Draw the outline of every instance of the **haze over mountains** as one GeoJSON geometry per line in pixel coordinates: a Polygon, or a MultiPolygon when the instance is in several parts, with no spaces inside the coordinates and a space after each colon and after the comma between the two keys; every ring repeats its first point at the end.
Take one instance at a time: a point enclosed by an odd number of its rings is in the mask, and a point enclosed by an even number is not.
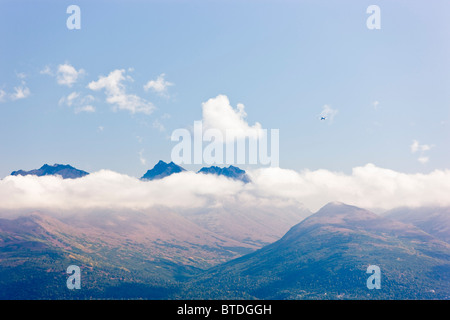
{"type": "Polygon", "coordinates": [[[161,209],[144,212],[107,212],[59,217],[37,212],[14,219],[0,219],[0,286],[5,289],[0,298],[7,299],[139,298],[158,299],[199,298],[206,299],[448,299],[450,295],[450,244],[431,235],[416,226],[385,218],[363,209],[339,203],[330,203],[314,214],[297,208],[284,215],[242,210],[228,212],[225,208],[203,212],[179,212],[161,209]],[[72,263],[82,268],[82,290],[69,291],[65,286],[65,269],[72,263]],[[381,269],[383,287],[379,290],[369,290],[366,286],[366,270],[369,265],[378,265],[381,269]]]}
{"type": "Polygon", "coordinates": [[[204,298],[208,295],[218,298],[275,299],[450,299],[450,244],[439,240],[414,226],[381,217],[369,211],[339,203],[331,203],[293,227],[279,240],[255,252],[210,269],[189,284],[185,293],[194,298],[204,298]],[[379,290],[368,290],[366,286],[367,270],[368,265],[378,265],[381,269],[383,287],[379,290]]]}
{"type": "Polygon", "coordinates": [[[166,297],[168,292],[177,291],[181,283],[205,269],[253,251],[281,236],[294,222],[302,219],[303,212],[279,217],[265,214],[229,215],[225,214],[223,218],[234,218],[230,225],[219,226],[215,223],[222,221],[221,211],[202,213],[195,219],[188,214],[184,215],[167,210],[153,210],[146,212],[96,212],[85,214],[76,214],[64,217],[37,212],[14,219],[0,219],[0,259],[2,267],[0,273],[0,287],[5,288],[0,295],[2,299],[66,298],[71,297],[96,298],[110,298],[115,296],[123,298],[153,298],[166,297]],[[83,269],[84,288],[79,292],[67,292],[65,285],[61,286],[65,268],[73,263],[83,269]],[[30,286],[30,278],[38,283],[30,286]]]}
{"type": "Polygon", "coordinates": [[[403,207],[388,211],[383,215],[388,218],[412,224],[437,238],[450,244],[450,208],[433,207],[409,208],[403,207]]]}
{"type": "MultiPolygon", "coordinates": [[[[214,166],[190,172],[175,164],[160,161],[139,179],[105,170],[91,174],[68,165],[46,165],[36,170],[14,172],[1,183],[8,197],[3,197],[1,215],[9,219],[0,219],[0,283],[2,299],[75,299],[79,298],[178,299],[450,299],[450,211],[448,207],[399,207],[379,215],[358,207],[332,201],[314,214],[300,203],[300,197],[278,193],[277,176],[285,174],[288,191],[298,192],[300,186],[292,183],[292,173],[276,169],[268,170],[249,175],[237,167],[220,168],[214,166]],[[65,286],[67,266],[79,265],[82,271],[82,290],[71,291],[65,286]],[[366,286],[368,265],[377,265],[381,268],[382,286],[381,290],[369,290],[366,286]],[[7,208],[30,201],[19,213],[7,208]]],[[[310,190],[299,190],[305,194],[310,190]]]]}

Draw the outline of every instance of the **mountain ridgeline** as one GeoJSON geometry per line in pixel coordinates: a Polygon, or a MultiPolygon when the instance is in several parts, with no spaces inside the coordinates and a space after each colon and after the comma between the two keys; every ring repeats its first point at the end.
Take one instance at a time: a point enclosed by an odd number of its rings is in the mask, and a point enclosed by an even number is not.
{"type": "Polygon", "coordinates": [[[28,171],[20,170],[11,172],[11,176],[25,176],[30,175],[41,176],[58,175],[65,179],[74,179],[83,177],[90,174],[86,172],[75,168],[69,165],[55,164],[51,166],[45,163],[41,168],[28,171]]]}
{"type": "Polygon", "coordinates": [[[222,168],[216,166],[206,167],[201,168],[198,172],[198,173],[207,174],[214,174],[227,177],[232,179],[239,180],[245,183],[249,183],[251,181],[245,171],[237,167],[231,166],[222,168]]]}
{"type": "MultiPolygon", "coordinates": [[[[28,171],[20,170],[11,172],[11,176],[28,176],[26,175],[43,176],[56,175],[60,176],[64,179],[74,179],[84,177],[90,173],[75,168],[69,165],[55,164],[51,166],[45,163],[41,168],[28,171]]],[[[168,163],[160,160],[154,167],[146,172],[140,179],[143,181],[149,181],[162,179],[176,173],[185,172],[186,170],[180,166],[172,162],[168,163]]],[[[215,166],[201,168],[197,173],[208,174],[212,174],[220,176],[224,176],[228,178],[241,181],[245,183],[252,182],[244,170],[230,165],[231,166],[222,168],[215,166]]]]}
{"type": "MultiPolygon", "coordinates": [[[[340,203],[329,203],[314,214],[297,210],[297,214],[253,212],[247,208],[239,208],[242,213],[212,209],[194,214],[169,211],[89,213],[58,217],[42,213],[34,213],[11,220],[0,218],[0,299],[240,299],[450,299],[450,244],[442,239],[449,239],[444,233],[449,230],[438,211],[447,212],[448,208],[432,209],[441,224],[438,238],[412,224],[386,218],[364,209],[340,203]],[[67,290],[65,269],[72,264],[80,266],[82,274],[82,290],[67,290]],[[367,268],[371,265],[379,266],[381,274],[381,289],[367,288],[367,268]],[[231,226],[244,226],[237,230],[231,226]]],[[[429,216],[427,226],[436,225],[429,216]]],[[[400,216],[407,216],[405,208],[400,216]]]]}
{"type": "Polygon", "coordinates": [[[196,299],[346,299],[450,299],[450,244],[439,240],[413,225],[381,217],[369,211],[340,203],[331,203],[293,227],[279,240],[252,253],[212,268],[201,274],[186,287],[185,296],[196,299]],[[369,265],[378,265],[381,271],[381,289],[368,290],[365,282],[369,276],[366,272],[369,265]]]}
{"type": "MultiPolygon", "coordinates": [[[[245,171],[237,167],[231,165],[228,167],[221,168],[216,166],[206,167],[201,168],[197,173],[206,174],[210,174],[227,177],[228,178],[241,181],[245,183],[252,182],[248,176],[245,171]]],[[[168,163],[160,160],[154,167],[146,172],[141,178],[141,180],[154,180],[161,179],[170,175],[186,171],[185,169],[179,166],[172,162],[168,163]]]]}
{"type": "Polygon", "coordinates": [[[179,166],[172,162],[168,163],[165,162],[160,160],[154,167],[146,172],[141,178],[141,180],[158,180],[176,173],[186,171],[185,169],[179,166]]]}

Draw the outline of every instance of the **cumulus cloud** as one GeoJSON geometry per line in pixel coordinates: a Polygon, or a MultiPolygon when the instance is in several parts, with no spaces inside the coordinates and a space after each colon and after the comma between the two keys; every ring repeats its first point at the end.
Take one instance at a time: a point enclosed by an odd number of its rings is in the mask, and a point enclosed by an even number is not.
{"type": "Polygon", "coordinates": [[[152,103],[136,95],[127,93],[124,83],[125,80],[133,81],[130,76],[125,76],[125,69],[118,69],[109,73],[109,76],[100,76],[97,81],[93,81],[88,84],[88,88],[94,91],[104,90],[106,95],[106,101],[114,106],[115,109],[123,110],[127,110],[133,114],[138,113],[150,114],[155,108],[152,103]]]}
{"type": "Polygon", "coordinates": [[[173,83],[169,82],[164,79],[165,75],[163,72],[162,74],[158,76],[156,80],[151,80],[147,82],[144,86],[144,90],[149,91],[147,90],[151,90],[162,96],[167,96],[168,88],[168,87],[173,85],[173,83]]]}
{"type": "Polygon", "coordinates": [[[100,209],[105,210],[141,210],[157,207],[163,207],[181,210],[201,210],[223,206],[239,208],[249,207],[262,209],[270,205],[275,214],[289,206],[306,207],[314,212],[330,201],[338,201],[368,209],[390,209],[403,206],[450,206],[450,170],[436,170],[427,174],[408,174],[378,167],[372,164],[352,169],[352,174],[347,174],[325,170],[305,170],[300,172],[278,168],[262,168],[248,172],[253,182],[246,184],[220,176],[199,174],[188,171],[172,175],[163,179],[145,182],[133,177],[106,170],[102,170],[78,179],[64,179],[53,176],[9,176],[0,181],[0,212],[4,213],[13,210],[46,210],[57,212],[100,209]]]}
{"type": "Polygon", "coordinates": [[[11,98],[12,100],[16,100],[23,99],[29,96],[31,92],[30,92],[29,88],[23,85],[22,86],[14,87],[14,93],[11,94],[11,98]]]}
{"type": "MultiPolygon", "coordinates": [[[[66,63],[66,64],[59,65],[56,74],[58,84],[63,85],[70,87],[77,81],[79,77],[85,73],[86,72],[82,69],[77,70],[71,65],[66,63]]],[[[45,69],[40,73],[45,73],[50,74],[47,72],[52,72],[50,71],[45,69]]]]}
{"type": "Polygon", "coordinates": [[[259,138],[263,133],[260,123],[256,122],[252,127],[245,119],[247,115],[245,111],[245,107],[242,103],[237,104],[237,108],[232,107],[227,96],[223,95],[219,95],[216,97],[210,99],[202,104],[203,124],[205,130],[211,129],[215,129],[220,131],[224,137],[226,137],[227,131],[232,134],[237,138],[244,138],[248,137],[255,138],[259,138]]]}

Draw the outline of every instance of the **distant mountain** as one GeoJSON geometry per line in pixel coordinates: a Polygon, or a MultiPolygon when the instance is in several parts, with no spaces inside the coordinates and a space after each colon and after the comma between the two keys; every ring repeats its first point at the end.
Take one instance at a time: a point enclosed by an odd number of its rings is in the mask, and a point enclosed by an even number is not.
{"type": "Polygon", "coordinates": [[[112,212],[80,214],[63,218],[41,213],[35,213],[15,219],[0,219],[0,289],[0,299],[31,299],[114,298],[139,298],[158,299],[164,297],[178,286],[177,282],[187,276],[195,275],[203,268],[207,268],[255,250],[256,247],[226,238],[208,231],[173,212],[154,212],[144,213],[135,212],[117,213],[112,212]],[[65,287],[66,278],[65,269],[72,264],[80,266],[82,273],[82,290],[72,292],[65,287]]]}
{"type": "Polygon", "coordinates": [[[89,173],[75,168],[69,165],[55,164],[52,166],[45,164],[39,169],[35,169],[30,171],[26,171],[22,170],[12,172],[11,175],[16,176],[20,175],[24,176],[29,175],[43,176],[52,175],[59,175],[63,177],[61,178],[68,179],[73,179],[82,177],[88,175],[89,173]]]}
{"type": "Polygon", "coordinates": [[[360,208],[339,203],[330,203],[292,227],[277,241],[262,247],[262,243],[274,238],[293,220],[301,221],[301,214],[278,212],[253,212],[244,208],[227,208],[217,211],[182,213],[162,209],[143,212],[90,212],[59,216],[42,213],[34,213],[13,219],[0,219],[0,299],[323,299],[450,299],[450,244],[439,240],[415,226],[386,218],[360,208]],[[72,264],[80,266],[82,274],[82,290],[68,290],[65,285],[67,279],[66,268],[72,264]],[[381,289],[369,290],[366,285],[369,276],[366,272],[368,265],[378,265],[381,271],[381,289]]]}
{"type": "Polygon", "coordinates": [[[143,211],[105,211],[58,215],[36,212],[11,219],[0,219],[0,295],[0,299],[112,299],[162,299],[175,297],[188,279],[211,267],[254,251],[278,239],[296,222],[310,212],[289,207],[280,212],[261,212],[240,208],[229,208],[222,210],[206,210],[202,212],[178,212],[166,209],[155,209],[143,211]],[[66,288],[66,268],[72,264],[80,266],[82,273],[82,290],[71,291],[66,288]]]}
{"type": "Polygon", "coordinates": [[[201,168],[197,173],[212,174],[221,175],[230,178],[243,181],[244,183],[248,183],[251,181],[245,171],[237,167],[230,165],[228,168],[224,167],[225,168],[216,167],[218,166],[205,167],[201,168]]]}
{"type": "Polygon", "coordinates": [[[205,229],[227,238],[251,245],[256,246],[258,249],[280,239],[290,228],[312,214],[307,208],[295,205],[287,205],[282,208],[277,207],[277,204],[266,203],[264,206],[255,206],[251,203],[242,203],[238,200],[234,202],[225,203],[219,206],[200,208],[195,210],[178,210],[180,215],[200,226],[205,229]]]}
{"type": "Polygon", "coordinates": [[[450,245],[435,238],[416,227],[381,217],[369,211],[355,207],[337,203],[331,203],[293,227],[278,241],[252,253],[212,268],[191,281],[180,296],[197,299],[388,299],[450,299],[450,245]],[[366,285],[369,276],[366,272],[369,265],[378,265],[381,271],[381,289],[369,290],[366,285]]]}
{"type": "Polygon", "coordinates": [[[450,244],[450,207],[421,207],[419,208],[400,208],[394,209],[385,213],[384,216],[388,218],[401,221],[405,223],[410,223],[439,239],[444,241],[450,244]]]}
{"type": "Polygon", "coordinates": [[[168,163],[167,163],[163,161],[159,161],[152,169],[147,171],[141,178],[141,180],[150,180],[161,179],[168,176],[172,175],[172,174],[181,172],[186,171],[185,169],[179,166],[172,162],[168,163]]]}

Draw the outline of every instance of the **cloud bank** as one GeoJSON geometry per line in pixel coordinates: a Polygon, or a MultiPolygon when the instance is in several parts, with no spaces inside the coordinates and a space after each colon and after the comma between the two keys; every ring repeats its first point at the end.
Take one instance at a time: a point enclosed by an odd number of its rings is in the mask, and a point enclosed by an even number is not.
{"type": "Polygon", "coordinates": [[[265,208],[270,207],[276,210],[294,206],[305,207],[315,212],[328,202],[337,201],[369,209],[390,209],[403,206],[450,206],[450,170],[436,170],[427,174],[407,174],[377,167],[371,163],[361,167],[355,167],[350,175],[326,170],[305,171],[297,172],[292,170],[277,168],[263,168],[248,172],[253,182],[246,184],[220,176],[199,174],[192,172],[184,172],[172,175],[161,180],[141,181],[137,178],[106,170],[96,172],[82,178],[71,180],[53,176],[9,176],[0,181],[0,211],[2,215],[17,211],[25,211],[44,210],[54,212],[74,212],[90,210],[144,210],[156,207],[163,207],[180,210],[197,210],[223,206],[239,208],[265,208]]]}

